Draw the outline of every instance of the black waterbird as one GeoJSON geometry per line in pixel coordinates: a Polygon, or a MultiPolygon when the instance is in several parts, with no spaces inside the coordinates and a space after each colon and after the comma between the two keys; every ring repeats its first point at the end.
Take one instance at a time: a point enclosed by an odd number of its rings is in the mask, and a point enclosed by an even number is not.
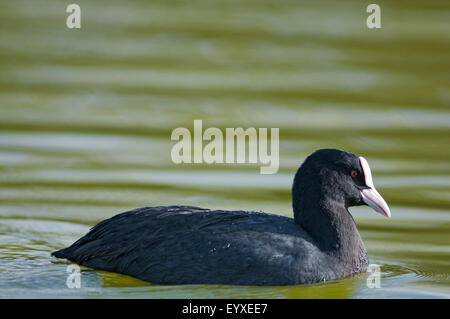
{"type": "Polygon", "coordinates": [[[189,206],[166,206],[140,208],[119,214],[96,225],[85,235],[69,247],[52,253],[56,258],[63,258],[91,268],[124,274],[157,284],[220,284],[243,285],[292,285],[313,283],[346,277],[365,271],[368,265],[368,258],[364,245],[348,207],[367,204],[380,214],[390,218],[390,208],[374,187],[369,166],[365,159],[345,151],[334,149],[323,149],[315,152],[306,159],[296,173],[292,189],[292,195],[294,218],[259,212],[212,210],[189,206]]]}

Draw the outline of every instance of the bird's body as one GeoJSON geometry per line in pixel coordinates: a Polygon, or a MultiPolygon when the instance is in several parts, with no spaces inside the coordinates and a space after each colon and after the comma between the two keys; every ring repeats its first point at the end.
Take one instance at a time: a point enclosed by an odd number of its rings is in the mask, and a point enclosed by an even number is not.
{"type": "Polygon", "coordinates": [[[163,284],[181,284],[186,283],[252,285],[283,285],[302,284],[335,279],[365,270],[367,263],[364,250],[361,266],[346,271],[338,271],[340,261],[337,256],[331,256],[319,250],[314,240],[291,218],[259,212],[209,210],[190,206],[170,206],[141,208],[120,214],[98,224],[85,236],[71,246],[56,253],[56,257],[70,259],[80,264],[92,268],[127,274],[146,281],[163,284]]]}
{"type": "Polygon", "coordinates": [[[119,214],[98,224],[87,234],[69,247],[53,253],[57,258],[65,258],[91,268],[126,274],[150,282],[160,284],[221,284],[244,285],[289,285],[306,284],[346,277],[366,270],[368,262],[365,248],[352,217],[347,209],[349,202],[346,196],[347,190],[342,191],[333,183],[303,183],[298,180],[305,180],[310,175],[314,177],[317,171],[300,169],[296,176],[293,189],[294,218],[258,212],[211,210],[189,206],[165,206],[141,208],[119,214]]]}

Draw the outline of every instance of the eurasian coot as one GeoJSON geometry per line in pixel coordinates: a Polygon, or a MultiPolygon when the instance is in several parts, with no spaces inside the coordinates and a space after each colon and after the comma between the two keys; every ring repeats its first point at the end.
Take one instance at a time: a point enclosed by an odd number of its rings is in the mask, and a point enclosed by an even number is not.
{"type": "Polygon", "coordinates": [[[386,203],[374,187],[369,166],[365,159],[345,151],[334,149],[323,149],[315,152],[307,158],[296,173],[292,189],[294,218],[259,212],[213,210],[190,206],[146,207],[119,214],[96,225],[84,236],[69,247],[52,253],[56,257],[63,258],[91,268],[125,274],[156,284],[221,284],[244,285],[292,285],[313,283],[341,278],[365,271],[368,265],[368,258],[364,245],[348,207],[366,204],[382,215],[390,218],[390,212],[386,203]]]}

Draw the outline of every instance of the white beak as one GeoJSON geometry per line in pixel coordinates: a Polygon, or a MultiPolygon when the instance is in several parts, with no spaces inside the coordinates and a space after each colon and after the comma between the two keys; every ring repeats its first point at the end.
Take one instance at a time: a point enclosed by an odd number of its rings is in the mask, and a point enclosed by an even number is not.
{"type": "Polygon", "coordinates": [[[366,159],[362,157],[359,157],[360,162],[365,178],[365,182],[369,189],[365,189],[361,191],[361,194],[364,202],[378,213],[390,219],[391,215],[390,210],[386,202],[378,192],[375,188],[374,184],[373,184],[371,171],[368,163],[366,159]]]}

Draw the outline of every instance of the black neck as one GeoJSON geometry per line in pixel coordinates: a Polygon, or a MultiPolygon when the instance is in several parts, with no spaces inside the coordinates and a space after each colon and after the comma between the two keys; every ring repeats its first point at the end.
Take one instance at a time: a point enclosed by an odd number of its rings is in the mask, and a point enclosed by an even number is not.
{"type": "Polygon", "coordinates": [[[294,216],[295,222],[310,234],[322,251],[335,256],[342,260],[348,261],[357,267],[362,263],[367,262],[365,248],[355,223],[346,206],[344,198],[341,198],[332,190],[323,189],[319,183],[314,183],[311,185],[304,185],[300,182],[296,181],[292,190],[294,216]]]}

